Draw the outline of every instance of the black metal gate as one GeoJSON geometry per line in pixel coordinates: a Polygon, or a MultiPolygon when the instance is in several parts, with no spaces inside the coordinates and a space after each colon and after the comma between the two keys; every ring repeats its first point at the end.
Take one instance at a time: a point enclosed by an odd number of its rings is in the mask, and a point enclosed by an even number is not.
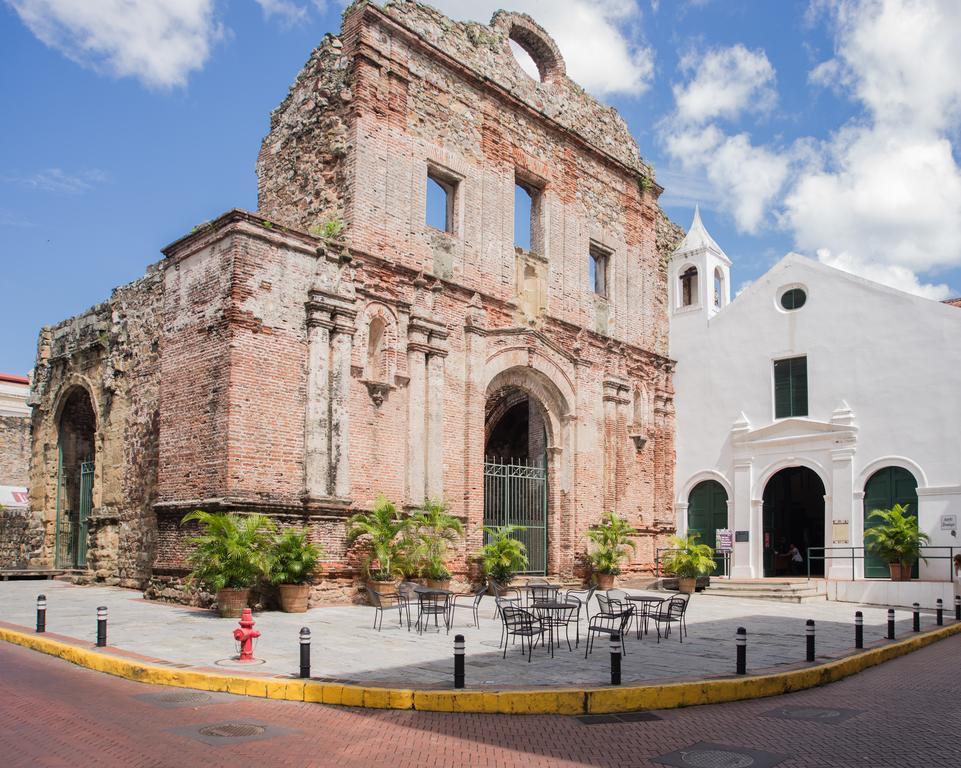
{"type": "Polygon", "coordinates": [[[526,574],[545,574],[547,569],[547,471],[545,467],[529,464],[502,463],[489,461],[484,464],[484,497],[485,503],[484,526],[494,526],[515,525],[518,529],[513,535],[526,546],[529,563],[526,574]]]}

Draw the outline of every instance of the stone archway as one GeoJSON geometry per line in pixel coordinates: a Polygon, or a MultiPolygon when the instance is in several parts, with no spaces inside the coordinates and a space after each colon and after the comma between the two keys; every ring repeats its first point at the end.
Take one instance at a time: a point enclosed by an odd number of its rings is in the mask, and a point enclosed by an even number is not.
{"type": "Polygon", "coordinates": [[[809,564],[811,575],[824,576],[823,548],[825,544],[825,485],[818,473],[806,466],[789,466],[776,471],[765,483],[763,494],[763,560],[765,576],[797,576],[806,573],[809,564]],[[801,552],[801,563],[793,562],[789,552],[792,544],[801,552]],[[817,558],[810,559],[812,548],[817,558]]]}
{"type": "Polygon", "coordinates": [[[87,389],[82,386],[72,386],[62,397],[58,410],[58,459],[56,501],[55,546],[55,566],[59,568],[86,568],[88,540],[88,521],[93,505],[93,488],[96,453],[97,420],[93,402],[87,389]]]}

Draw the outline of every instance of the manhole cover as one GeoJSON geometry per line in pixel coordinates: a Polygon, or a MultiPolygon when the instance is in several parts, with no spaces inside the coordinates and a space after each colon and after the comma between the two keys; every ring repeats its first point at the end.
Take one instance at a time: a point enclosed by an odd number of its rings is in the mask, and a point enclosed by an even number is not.
{"type": "Polygon", "coordinates": [[[861,713],[861,711],[852,709],[805,706],[785,706],[762,714],[761,716],[792,720],[800,720],[831,724],[840,723],[861,713]]]}
{"type": "Polygon", "coordinates": [[[200,729],[199,733],[205,736],[210,736],[226,738],[240,738],[260,735],[267,731],[265,727],[253,724],[233,723],[224,723],[205,727],[200,729]]]}
{"type": "Polygon", "coordinates": [[[682,763],[697,768],[747,768],[754,764],[754,760],[748,755],[732,752],[713,750],[696,750],[688,752],[682,752],[682,763]]]}
{"type": "Polygon", "coordinates": [[[834,709],[820,708],[800,707],[790,712],[793,717],[800,718],[822,719],[827,718],[834,718],[842,713],[838,710],[834,709]]]}
{"type": "Polygon", "coordinates": [[[197,692],[179,692],[177,693],[171,693],[163,694],[157,698],[159,702],[171,704],[196,704],[209,702],[212,698],[209,694],[197,692]]]}
{"type": "Polygon", "coordinates": [[[745,747],[732,746],[702,742],[656,758],[655,762],[682,768],[770,768],[785,760],[784,756],[760,751],[745,747]]]}

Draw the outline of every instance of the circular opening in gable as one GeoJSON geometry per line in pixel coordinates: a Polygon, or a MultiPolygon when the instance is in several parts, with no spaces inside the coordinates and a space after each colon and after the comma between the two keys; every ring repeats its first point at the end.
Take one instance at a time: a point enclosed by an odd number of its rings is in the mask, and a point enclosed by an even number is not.
{"type": "Polygon", "coordinates": [[[787,311],[791,311],[799,309],[805,305],[807,299],[807,295],[804,289],[800,287],[791,287],[781,293],[779,301],[782,308],[787,311]]]}
{"type": "Polygon", "coordinates": [[[541,70],[530,51],[529,51],[519,42],[512,38],[508,40],[510,47],[516,61],[522,70],[533,79],[538,81],[543,82],[543,78],[541,70]]]}

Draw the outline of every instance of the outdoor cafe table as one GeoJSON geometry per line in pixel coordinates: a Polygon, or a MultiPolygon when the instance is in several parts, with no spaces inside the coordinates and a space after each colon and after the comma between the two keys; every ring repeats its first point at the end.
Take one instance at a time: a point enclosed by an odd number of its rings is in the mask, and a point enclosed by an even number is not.
{"type": "Polygon", "coordinates": [[[631,602],[640,604],[640,610],[636,617],[638,638],[640,635],[641,627],[640,623],[643,618],[644,621],[644,634],[648,634],[647,619],[651,614],[652,609],[664,602],[668,598],[659,596],[645,595],[628,595],[627,600],[631,602]]]}
{"type": "Polygon", "coordinates": [[[548,584],[529,584],[525,586],[529,597],[528,604],[532,606],[537,602],[547,600],[552,600],[556,599],[557,594],[561,587],[560,585],[548,584]]]}
{"type": "MultiPolygon", "coordinates": [[[[577,607],[576,603],[554,600],[535,600],[532,604],[532,609],[548,611],[554,614],[558,613],[563,610],[571,609],[577,607]]],[[[553,655],[555,622],[552,615],[548,624],[552,649],[552,657],[553,655]]],[[[559,637],[557,643],[559,648],[559,637]]]]}
{"type": "Polygon", "coordinates": [[[424,627],[420,621],[432,614],[435,618],[435,626],[437,623],[437,615],[443,615],[445,627],[449,633],[450,626],[450,597],[454,594],[451,590],[439,588],[418,586],[413,590],[418,596],[418,614],[416,622],[418,633],[422,634],[424,627]]]}

